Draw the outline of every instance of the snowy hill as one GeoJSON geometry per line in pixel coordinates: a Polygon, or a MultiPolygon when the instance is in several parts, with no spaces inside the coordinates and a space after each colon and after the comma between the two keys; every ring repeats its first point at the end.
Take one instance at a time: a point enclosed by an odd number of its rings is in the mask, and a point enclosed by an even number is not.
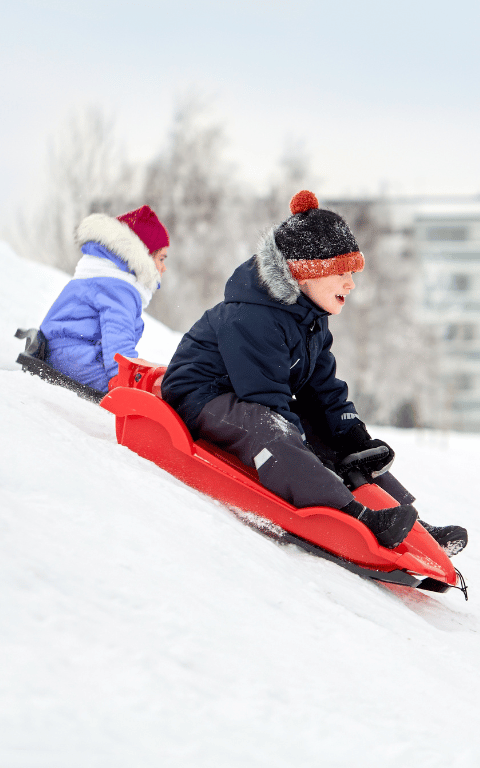
{"type": "MultiPolygon", "coordinates": [[[[11,337],[18,326],[36,326],[68,277],[57,271],[19,258],[3,243],[0,247],[2,278],[0,286],[1,485],[0,767],[5,768],[163,768],[344,768],[474,768],[480,764],[479,513],[476,489],[480,452],[480,437],[373,429],[391,442],[397,451],[396,474],[416,495],[420,514],[431,523],[460,522],[470,529],[470,546],[455,561],[470,585],[469,603],[455,590],[441,597],[368,582],[328,562],[310,557],[293,547],[281,547],[246,527],[218,503],[186,487],[160,469],[116,444],[113,417],[97,406],[21,372],[14,361],[23,343],[11,337]]],[[[179,337],[149,317],[139,352],[149,360],[167,361],[179,337]]]]}

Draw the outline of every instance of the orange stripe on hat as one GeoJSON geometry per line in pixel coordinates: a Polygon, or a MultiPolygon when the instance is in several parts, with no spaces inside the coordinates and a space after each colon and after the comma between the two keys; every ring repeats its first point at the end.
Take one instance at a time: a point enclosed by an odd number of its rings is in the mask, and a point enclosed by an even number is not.
{"type": "Polygon", "coordinates": [[[361,272],[364,268],[365,262],[363,253],[357,251],[325,259],[288,259],[287,262],[291,273],[295,280],[308,279],[314,279],[331,275],[339,275],[349,272],[361,272]]]}

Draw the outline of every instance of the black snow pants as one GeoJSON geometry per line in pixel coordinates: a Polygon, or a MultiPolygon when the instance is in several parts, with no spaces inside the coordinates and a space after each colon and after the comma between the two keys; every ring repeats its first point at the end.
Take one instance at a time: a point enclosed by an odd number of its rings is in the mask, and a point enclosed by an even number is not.
{"type": "MultiPolygon", "coordinates": [[[[261,483],[268,489],[298,508],[321,505],[341,509],[352,501],[353,497],[339,476],[329,468],[335,462],[336,454],[313,429],[309,420],[296,409],[305,429],[305,436],[301,435],[296,427],[266,406],[239,400],[234,393],[226,393],[210,401],[202,410],[197,420],[197,435],[216,444],[237,457],[247,466],[256,468],[261,483]],[[304,442],[304,436],[313,449],[312,451],[304,442]]],[[[375,481],[402,504],[414,502],[414,497],[388,472],[375,481]]]]}

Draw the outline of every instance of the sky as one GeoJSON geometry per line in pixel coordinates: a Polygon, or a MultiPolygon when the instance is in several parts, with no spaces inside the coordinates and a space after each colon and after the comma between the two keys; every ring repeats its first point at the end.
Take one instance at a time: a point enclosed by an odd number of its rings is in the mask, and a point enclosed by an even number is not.
{"type": "Polygon", "coordinates": [[[211,106],[212,118],[223,125],[227,139],[226,155],[235,163],[238,175],[259,189],[267,183],[287,145],[302,145],[311,161],[311,176],[319,181],[316,191],[324,196],[427,193],[480,194],[480,153],[478,146],[480,107],[476,77],[480,67],[480,51],[477,38],[480,10],[477,0],[447,3],[430,0],[404,0],[400,3],[370,0],[335,3],[318,0],[175,0],[136,0],[135,4],[121,0],[0,0],[0,105],[0,227],[20,208],[28,208],[45,185],[47,146],[53,136],[61,136],[71,116],[93,105],[114,118],[127,155],[138,162],[153,156],[166,140],[177,101],[187,92],[200,93],[211,106]]]}

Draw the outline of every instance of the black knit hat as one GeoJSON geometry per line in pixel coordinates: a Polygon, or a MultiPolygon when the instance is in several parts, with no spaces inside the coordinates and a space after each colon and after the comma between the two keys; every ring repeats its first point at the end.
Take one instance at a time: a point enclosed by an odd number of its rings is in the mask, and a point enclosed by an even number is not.
{"type": "Polygon", "coordinates": [[[347,224],[341,216],[329,210],[319,209],[317,197],[311,192],[304,190],[295,195],[290,202],[291,217],[277,227],[274,233],[275,243],[286,260],[292,275],[296,280],[314,278],[336,274],[362,271],[364,267],[364,259],[353,234],[347,224]]]}

